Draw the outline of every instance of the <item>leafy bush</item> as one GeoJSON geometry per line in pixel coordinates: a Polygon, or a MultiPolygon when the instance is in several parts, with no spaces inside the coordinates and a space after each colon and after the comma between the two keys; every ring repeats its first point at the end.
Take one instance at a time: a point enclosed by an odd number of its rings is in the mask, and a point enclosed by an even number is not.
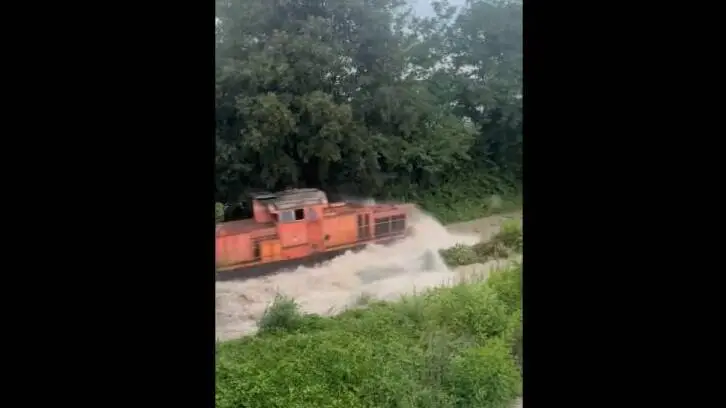
{"type": "Polygon", "coordinates": [[[216,222],[220,222],[224,221],[224,204],[218,202],[216,203],[215,204],[215,220],[216,222]]]}
{"type": "MultiPolygon", "coordinates": [[[[508,312],[511,312],[521,310],[522,292],[522,286],[521,273],[512,273],[495,271],[491,273],[488,279],[488,286],[492,288],[498,295],[499,298],[508,309],[508,312]]],[[[513,267],[521,271],[521,264],[517,264],[513,267]]]]}
{"type": "Polygon", "coordinates": [[[291,332],[301,328],[303,321],[303,316],[299,309],[298,304],[292,299],[281,295],[277,295],[272,304],[267,308],[258,323],[259,332],[262,333],[283,331],[284,332],[291,332]]]}
{"type": "Polygon", "coordinates": [[[444,386],[455,396],[457,406],[464,407],[506,407],[510,404],[513,397],[521,393],[521,374],[512,359],[507,346],[501,339],[494,339],[483,346],[468,348],[462,351],[460,355],[452,359],[449,373],[444,382],[444,386]]]}
{"type": "Polygon", "coordinates": [[[495,237],[492,241],[477,243],[471,247],[477,258],[482,262],[483,262],[489,259],[508,258],[510,252],[506,244],[495,237]]]}
{"type": "Polygon", "coordinates": [[[482,343],[488,338],[497,336],[504,332],[507,322],[507,306],[498,298],[498,294],[487,285],[477,284],[468,285],[462,284],[432,295],[427,305],[429,309],[425,315],[436,324],[447,326],[456,333],[465,333],[472,336],[478,343],[482,343]]]}
{"type": "Polygon", "coordinates": [[[521,309],[515,311],[510,317],[503,338],[509,346],[517,364],[521,370],[522,366],[523,348],[523,336],[522,313],[521,309]]]}
{"type": "Polygon", "coordinates": [[[460,244],[450,248],[440,250],[440,254],[445,263],[450,266],[467,265],[477,263],[483,263],[492,259],[499,259],[508,258],[511,252],[521,252],[523,247],[522,242],[522,231],[520,225],[517,221],[509,221],[504,223],[500,231],[491,240],[477,243],[470,246],[460,244]]]}
{"type": "Polygon", "coordinates": [[[477,255],[472,246],[469,246],[461,244],[457,244],[456,246],[441,250],[440,253],[445,263],[450,266],[467,265],[481,262],[481,258],[477,255]]]}
{"type": "Polygon", "coordinates": [[[522,252],[523,242],[523,236],[521,222],[517,220],[509,220],[503,223],[499,232],[495,238],[505,246],[518,252],[522,252]]]}

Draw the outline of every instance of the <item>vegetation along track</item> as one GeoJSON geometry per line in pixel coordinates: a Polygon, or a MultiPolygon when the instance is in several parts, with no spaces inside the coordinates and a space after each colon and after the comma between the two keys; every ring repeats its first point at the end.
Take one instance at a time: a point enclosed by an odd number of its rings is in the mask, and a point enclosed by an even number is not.
{"type": "Polygon", "coordinates": [[[412,219],[415,229],[414,236],[391,246],[372,246],[356,253],[347,253],[325,263],[312,267],[301,266],[278,274],[240,281],[216,282],[216,338],[221,341],[242,337],[257,331],[257,322],[278,294],[294,298],[304,312],[326,315],[335,314],[359,302],[361,298],[372,298],[384,300],[395,300],[401,295],[452,282],[456,278],[473,274],[486,276],[493,268],[513,260],[498,260],[461,266],[451,269],[446,266],[438,251],[458,244],[471,245],[481,241],[487,241],[497,233],[506,220],[521,219],[521,212],[513,212],[444,226],[425,213],[417,213],[412,219]]]}

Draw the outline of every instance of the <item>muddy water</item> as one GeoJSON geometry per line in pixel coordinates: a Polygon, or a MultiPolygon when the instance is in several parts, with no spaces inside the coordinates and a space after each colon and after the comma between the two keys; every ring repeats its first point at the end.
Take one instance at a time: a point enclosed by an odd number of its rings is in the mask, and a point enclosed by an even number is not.
{"type": "Polygon", "coordinates": [[[428,215],[418,212],[411,219],[415,231],[412,237],[391,246],[371,246],[357,253],[348,253],[312,268],[304,267],[270,276],[241,281],[216,283],[216,335],[219,340],[226,340],[254,333],[257,329],[256,322],[278,293],[294,298],[304,312],[326,315],[335,314],[354,304],[363,296],[379,299],[396,299],[401,295],[452,282],[460,274],[485,274],[499,263],[493,262],[483,265],[472,265],[450,271],[441,260],[437,250],[450,247],[458,243],[470,245],[495,233],[505,217],[496,217],[445,227],[428,215]]]}

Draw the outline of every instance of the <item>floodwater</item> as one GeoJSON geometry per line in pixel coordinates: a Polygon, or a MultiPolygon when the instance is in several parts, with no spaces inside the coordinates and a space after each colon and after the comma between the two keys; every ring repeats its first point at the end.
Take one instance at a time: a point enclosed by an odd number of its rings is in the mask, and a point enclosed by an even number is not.
{"type": "Polygon", "coordinates": [[[336,314],[355,304],[363,296],[376,299],[394,300],[402,295],[449,283],[462,274],[474,273],[481,275],[500,265],[501,260],[449,270],[440,258],[438,250],[461,244],[471,245],[496,233],[502,221],[512,216],[496,216],[446,227],[427,214],[417,211],[410,219],[415,231],[411,237],[390,246],[371,246],[357,253],[350,252],[314,267],[300,267],[268,276],[241,281],[216,282],[216,338],[222,341],[240,337],[254,333],[257,329],[256,323],[278,294],[293,298],[300,306],[303,312],[325,315],[336,314]]]}

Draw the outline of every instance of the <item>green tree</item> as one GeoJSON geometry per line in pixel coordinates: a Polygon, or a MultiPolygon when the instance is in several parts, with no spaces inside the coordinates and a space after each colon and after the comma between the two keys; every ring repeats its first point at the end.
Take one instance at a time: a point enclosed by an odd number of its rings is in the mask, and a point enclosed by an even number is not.
{"type": "Polygon", "coordinates": [[[521,179],[522,147],[522,56],[523,52],[522,5],[520,1],[473,0],[469,2],[456,19],[448,37],[449,53],[452,59],[452,71],[458,80],[457,93],[457,111],[459,115],[470,118],[481,131],[472,152],[478,163],[483,163],[505,175],[517,180],[521,179]]]}
{"type": "Polygon", "coordinates": [[[402,0],[281,0],[274,2],[259,0],[218,0],[216,35],[216,198],[220,201],[234,200],[247,187],[277,188],[299,186],[335,187],[345,184],[356,187],[357,193],[377,194],[403,188],[432,189],[450,180],[448,175],[468,171],[495,171],[518,177],[521,152],[521,90],[521,7],[508,3],[470,2],[459,14],[446,3],[435,3],[437,17],[428,19],[415,18],[402,0]]]}

